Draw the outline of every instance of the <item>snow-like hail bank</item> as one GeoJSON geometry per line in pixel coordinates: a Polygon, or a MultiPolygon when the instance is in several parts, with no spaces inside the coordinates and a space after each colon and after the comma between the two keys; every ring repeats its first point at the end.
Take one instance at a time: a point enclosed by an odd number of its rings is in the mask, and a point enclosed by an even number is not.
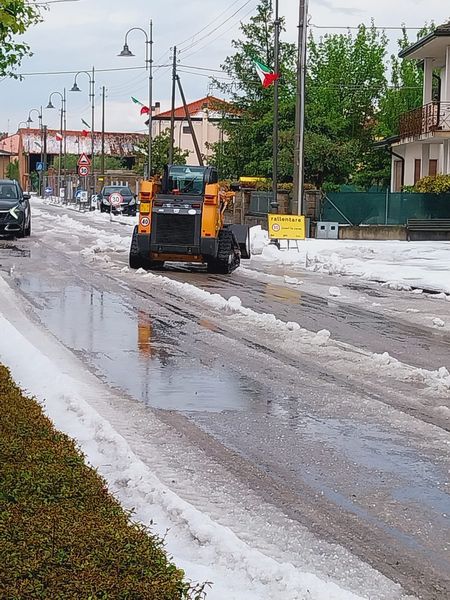
{"type": "Polygon", "coordinates": [[[285,243],[281,240],[281,250],[269,242],[267,231],[258,226],[251,229],[251,243],[254,259],[259,265],[263,263],[284,265],[286,271],[291,266],[301,266],[309,270],[334,275],[353,276],[364,280],[382,283],[392,289],[408,291],[415,289],[427,290],[444,294],[450,302],[450,242],[443,241],[431,242],[329,240],[309,239],[299,242],[298,249],[287,250],[285,243]]]}
{"type": "MultiPolygon", "coordinates": [[[[187,576],[198,581],[211,581],[213,585],[207,600],[275,600],[367,600],[367,595],[360,596],[314,574],[302,571],[290,563],[277,560],[250,546],[229,529],[217,523],[185,501],[163,484],[137,456],[123,437],[117,433],[111,423],[98,413],[90,403],[96,395],[103,397],[106,391],[101,383],[88,373],[80,363],[51,336],[30,322],[24,327],[25,315],[19,310],[15,296],[4,281],[0,278],[0,293],[6,309],[0,317],[0,361],[9,367],[14,378],[24,390],[41,401],[45,411],[58,428],[77,440],[89,463],[94,466],[107,481],[110,488],[126,508],[133,508],[135,519],[146,524],[153,522],[152,528],[165,538],[168,550],[178,565],[186,570],[187,576]]],[[[392,592],[396,598],[401,598],[401,591],[393,583],[392,592]]],[[[239,302],[234,300],[231,304],[237,307],[239,302]]]]}

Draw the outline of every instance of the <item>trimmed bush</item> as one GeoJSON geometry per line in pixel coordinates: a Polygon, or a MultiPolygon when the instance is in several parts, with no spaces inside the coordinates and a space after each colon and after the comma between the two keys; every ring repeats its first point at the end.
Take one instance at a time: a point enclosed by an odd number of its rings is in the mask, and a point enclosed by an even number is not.
{"type": "Polygon", "coordinates": [[[1,412],[0,437],[0,598],[11,600],[45,599],[84,600],[156,600],[199,599],[204,597],[203,586],[191,586],[184,579],[184,572],[171,563],[164,550],[163,542],[145,527],[131,522],[130,517],[108,492],[105,481],[91,468],[87,466],[72,440],[55,429],[37,402],[24,396],[12,380],[7,369],[0,365],[0,402],[1,412]]]}
{"type": "Polygon", "coordinates": [[[418,181],[413,188],[415,192],[424,193],[432,193],[439,194],[446,193],[450,192],[450,175],[439,174],[435,176],[428,176],[424,177],[418,181]]]}

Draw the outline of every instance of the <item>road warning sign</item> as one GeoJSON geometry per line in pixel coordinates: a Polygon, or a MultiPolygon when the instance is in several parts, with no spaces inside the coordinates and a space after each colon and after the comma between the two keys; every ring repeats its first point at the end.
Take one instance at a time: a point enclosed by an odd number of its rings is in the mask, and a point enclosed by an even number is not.
{"type": "Polygon", "coordinates": [[[77,163],[78,166],[90,166],[91,164],[91,162],[87,155],[83,152],[80,156],[77,163]]]}
{"type": "Polygon", "coordinates": [[[306,238],[305,217],[296,215],[272,214],[268,214],[269,237],[273,239],[298,240],[306,238]]]}

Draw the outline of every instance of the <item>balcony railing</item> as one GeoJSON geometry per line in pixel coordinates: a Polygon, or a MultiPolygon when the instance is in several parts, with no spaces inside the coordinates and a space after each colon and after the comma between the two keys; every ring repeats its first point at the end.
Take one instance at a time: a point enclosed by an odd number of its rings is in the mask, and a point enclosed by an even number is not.
{"type": "Polygon", "coordinates": [[[400,116],[399,131],[401,138],[416,137],[440,131],[450,132],[450,102],[439,102],[435,101],[404,114],[400,116]]]}

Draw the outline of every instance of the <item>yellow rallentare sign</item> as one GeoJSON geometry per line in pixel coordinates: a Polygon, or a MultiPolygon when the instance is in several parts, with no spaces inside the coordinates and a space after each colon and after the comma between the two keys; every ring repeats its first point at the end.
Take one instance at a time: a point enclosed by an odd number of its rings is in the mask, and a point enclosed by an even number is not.
{"type": "Polygon", "coordinates": [[[272,239],[278,239],[297,240],[306,238],[305,220],[305,216],[276,214],[268,214],[268,219],[269,237],[272,239]]]}

